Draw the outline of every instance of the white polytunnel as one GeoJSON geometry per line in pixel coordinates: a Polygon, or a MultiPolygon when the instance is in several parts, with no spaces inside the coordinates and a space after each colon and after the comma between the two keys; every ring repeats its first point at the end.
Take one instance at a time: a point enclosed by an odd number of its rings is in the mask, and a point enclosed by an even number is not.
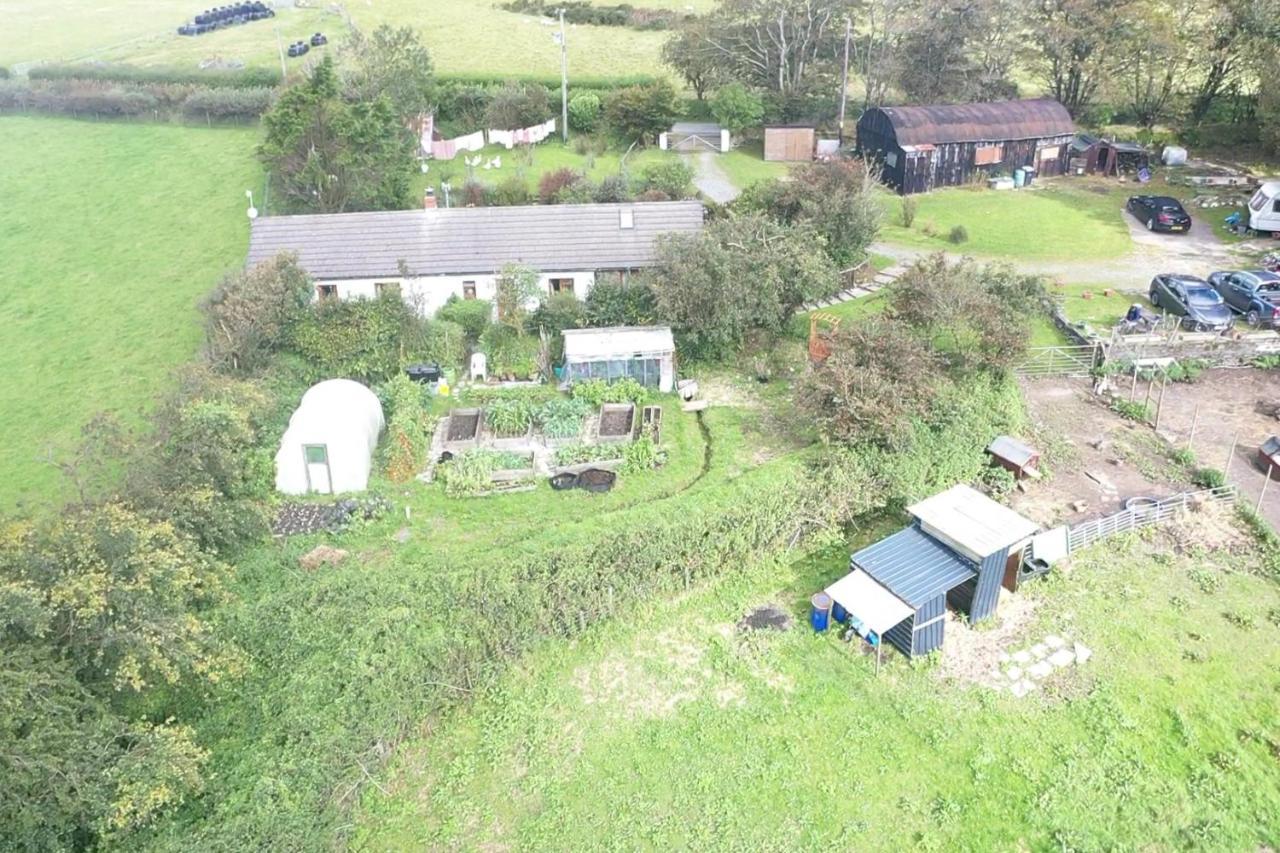
{"type": "Polygon", "coordinates": [[[384,425],[384,417],[378,397],[362,383],[345,379],[333,379],[320,382],[308,389],[291,418],[275,458],[277,490],[285,494],[336,493],[362,491],[367,488],[373,454],[384,425]]]}

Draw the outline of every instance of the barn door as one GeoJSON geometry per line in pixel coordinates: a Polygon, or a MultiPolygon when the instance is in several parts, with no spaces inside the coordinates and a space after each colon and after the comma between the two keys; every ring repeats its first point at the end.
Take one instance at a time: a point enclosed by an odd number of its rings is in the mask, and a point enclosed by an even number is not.
{"type": "Polygon", "coordinates": [[[305,445],[303,449],[307,475],[308,489],[310,493],[333,494],[331,474],[327,449],[327,445],[305,445]]]}

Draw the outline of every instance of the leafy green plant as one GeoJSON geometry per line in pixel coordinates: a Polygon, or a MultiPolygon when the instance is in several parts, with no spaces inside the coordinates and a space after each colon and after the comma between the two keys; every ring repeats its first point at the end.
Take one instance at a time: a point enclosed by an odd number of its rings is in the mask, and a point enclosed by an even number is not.
{"type": "Polygon", "coordinates": [[[665,461],[665,453],[659,449],[655,441],[651,430],[645,430],[640,437],[624,446],[623,455],[623,464],[621,470],[623,474],[634,474],[649,470],[659,466],[665,461]]]}
{"type": "Polygon", "coordinates": [[[948,235],[948,241],[954,244],[961,244],[968,241],[969,235],[966,227],[962,225],[955,225],[950,231],[948,235]]]}
{"type": "Polygon", "coordinates": [[[918,204],[915,198],[910,196],[905,196],[902,200],[900,211],[900,219],[902,226],[908,229],[912,228],[916,215],[918,204]]]}
{"type": "Polygon", "coordinates": [[[1195,466],[1197,460],[1194,452],[1188,448],[1182,448],[1174,451],[1170,456],[1173,462],[1184,467],[1190,468],[1195,466]]]}
{"type": "Polygon", "coordinates": [[[993,497],[998,497],[1009,493],[1016,487],[1017,482],[1013,473],[999,465],[993,465],[985,469],[979,479],[984,490],[993,497]]]}
{"type": "Polygon", "coordinates": [[[437,475],[444,484],[445,492],[449,497],[459,497],[474,496],[489,490],[492,484],[492,474],[497,468],[496,461],[492,453],[472,450],[458,455],[437,467],[437,475]]]}
{"type": "Polygon", "coordinates": [[[1149,408],[1145,403],[1120,399],[1116,399],[1111,402],[1110,408],[1122,418],[1140,422],[1147,422],[1150,418],[1149,408]]]}
{"type": "Polygon", "coordinates": [[[498,399],[490,403],[485,409],[485,421],[495,435],[502,437],[512,437],[527,433],[533,422],[533,408],[527,400],[515,399],[498,399]]]}
{"type": "Polygon", "coordinates": [[[595,444],[594,445],[582,444],[569,445],[556,450],[554,458],[556,464],[562,466],[620,459],[624,457],[625,446],[619,443],[595,444]]]}
{"type": "Polygon", "coordinates": [[[589,413],[590,407],[584,400],[573,398],[558,398],[542,404],[535,413],[535,420],[541,427],[545,435],[550,438],[568,438],[580,434],[585,416],[589,413]]]}
{"type": "Polygon", "coordinates": [[[383,446],[383,466],[387,476],[392,482],[407,482],[417,474],[426,458],[434,423],[426,408],[425,389],[401,373],[379,388],[379,395],[388,413],[386,437],[383,446]]]}
{"type": "Polygon", "coordinates": [[[1192,483],[1206,489],[1213,489],[1220,488],[1226,485],[1226,476],[1221,470],[1205,467],[1197,470],[1192,477],[1192,483]]]}
{"type": "Polygon", "coordinates": [[[1252,360],[1251,365],[1260,369],[1271,369],[1280,368],[1280,354],[1269,354],[1259,356],[1252,360]]]}

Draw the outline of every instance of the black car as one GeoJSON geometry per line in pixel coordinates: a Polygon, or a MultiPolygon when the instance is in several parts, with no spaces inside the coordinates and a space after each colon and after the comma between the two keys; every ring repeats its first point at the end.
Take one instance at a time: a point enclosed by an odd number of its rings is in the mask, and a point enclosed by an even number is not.
{"type": "Polygon", "coordinates": [[[1222,331],[1232,327],[1234,316],[1219,293],[1207,282],[1194,276],[1173,274],[1161,274],[1154,277],[1150,285],[1149,298],[1153,305],[1175,315],[1184,317],[1183,324],[1196,331],[1222,331]]]}
{"type": "Polygon", "coordinates": [[[1250,325],[1280,326],[1280,274],[1263,270],[1248,271],[1227,271],[1211,273],[1208,281],[1220,294],[1231,309],[1244,316],[1250,325]]]}
{"type": "Polygon", "coordinates": [[[1192,220],[1178,200],[1168,196],[1133,196],[1128,199],[1126,209],[1150,231],[1189,231],[1192,220]]]}

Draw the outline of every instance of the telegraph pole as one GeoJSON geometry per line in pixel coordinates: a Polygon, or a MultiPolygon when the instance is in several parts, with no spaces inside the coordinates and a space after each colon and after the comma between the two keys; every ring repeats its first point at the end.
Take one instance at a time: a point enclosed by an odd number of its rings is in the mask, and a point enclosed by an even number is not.
{"type": "Polygon", "coordinates": [[[565,10],[561,7],[558,11],[560,28],[558,41],[560,45],[562,82],[561,90],[562,98],[562,139],[566,144],[568,140],[567,99],[567,44],[565,28],[565,10]]]}
{"type": "Polygon", "coordinates": [[[287,81],[287,73],[285,57],[285,53],[282,42],[279,26],[274,27],[276,37],[279,56],[281,67],[282,77],[281,84],[284,85],[287,81]]]}
{"type": "Polygon", "coordinates": [[[846,16],[846,22],[843,61],[843,68],[841,82],[839,117],[839,128],[838,137],[840,145],[843,145],[843,137],[847,96],[849,54],[851,35],[851,20],[846,16]]]}

